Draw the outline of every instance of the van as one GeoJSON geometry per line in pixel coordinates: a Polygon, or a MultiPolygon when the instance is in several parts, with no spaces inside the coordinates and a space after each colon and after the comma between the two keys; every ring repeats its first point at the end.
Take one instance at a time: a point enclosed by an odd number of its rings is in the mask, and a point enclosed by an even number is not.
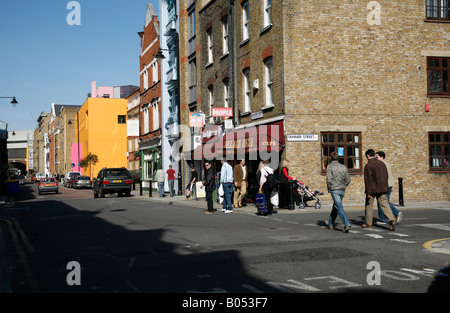
{"type": "Polygon", "coordinates": [[[46,174],[41,172],[37,172],[39,173],[36,173],[35,177],[35,181],[38,182],[43,178],[47,177],[46,176],[46,174]]]}
{"type": "Polygon", "coordinates": [[[77,171],[69,171],[71,172],[66,172],[63,179],[63,185],[64,187],[68,187],[68,186],[67,182],[72,178],[74,178],[81,175],[81,173],[77,171]]]}

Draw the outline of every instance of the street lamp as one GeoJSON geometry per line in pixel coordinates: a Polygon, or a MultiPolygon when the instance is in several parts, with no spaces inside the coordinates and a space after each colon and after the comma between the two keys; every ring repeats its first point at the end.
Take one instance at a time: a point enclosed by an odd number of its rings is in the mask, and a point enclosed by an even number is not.
{"type": "Polygon", "coordinates": [[[164,59],[166,58],[163,53],[162,50],[172,52],[176,51],[177,50],[165,49],[159,48],[156,55],[153,57],[155,58],[159,61],[164,59]]]}
{"type": "Polygon", "coordinates": [[[12,98],[12,101],[10,103],[14,106],[15,106],[19,103],[18,102],[15,97],[0,97],[1,98],[12,98]]]}

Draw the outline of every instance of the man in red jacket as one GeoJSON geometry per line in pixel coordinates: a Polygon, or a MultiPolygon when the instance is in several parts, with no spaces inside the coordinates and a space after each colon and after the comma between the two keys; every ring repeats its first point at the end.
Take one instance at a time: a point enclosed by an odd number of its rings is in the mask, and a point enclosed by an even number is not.
{"type": "Polygon", "coordinates": [[[364,166],[364,177],[366,198],[365,207],[365,224],[361,225],[364,227],[371,228],[373,220],[373,206],[374,198],[376,198],[381,207],[382,210],[389,222],[389,228],[391,231],[395,230],[396,223],[393,215],[390,209],[386,195],[389,191],[388,182],[388,172],[385,164],[381,161],[375,158],[375,151],[372,149],[368,149],[365,154],[369,162],[364,166]]]}

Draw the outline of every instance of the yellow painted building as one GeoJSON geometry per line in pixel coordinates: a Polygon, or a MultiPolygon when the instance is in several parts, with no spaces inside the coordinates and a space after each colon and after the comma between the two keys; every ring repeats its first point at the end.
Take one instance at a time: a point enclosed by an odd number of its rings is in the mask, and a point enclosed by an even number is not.
{"type": "Polygon", "coordinates": [[[98,156],[98,163],[93,166],[87,167],[84,174],[95,178],[102,167],[127,167],[127,126],[126,122],[127,106],[127,100],[115,98],[88,98],[79,110],[77,115],[76,136],[76,141],[81,144],[80,154],[81,156],[80,161],[90,153],[98,156]]]}

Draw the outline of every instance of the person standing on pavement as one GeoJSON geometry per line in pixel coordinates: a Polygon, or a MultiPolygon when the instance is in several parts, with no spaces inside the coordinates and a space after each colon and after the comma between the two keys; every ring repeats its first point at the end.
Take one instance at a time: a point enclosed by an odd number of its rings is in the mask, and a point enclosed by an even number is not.
{"type": "Polygon", "coordinates": [[[330,229],[333,229],[335,224],[335,220],[338,214],[344,224],[344,228],[343,232],[346,233],[350,230],[351,226],[348,218],[345,212],[343,207],[342,200],[345,195],[345,190],[350,183],[351,180],[346,166],[338,162],[338,156],[337,152],[333,151],[330,156],[331,162],[327,167],[327,187],[328,191],[331,195],[333,200],[333,205],[331,213],[329,217],[328,225],[330,229]]]}
{"type": "Polygon", "coordinates": [[[192,190],[195,190],[195,184],[198,178],[198,174],[196,170],[195,169],[194,165],[191,165],[190,170],[191,168],[191,176],[190,181],[186,188],[186,198],[184,199],[188,200],[192,192],[192,190]]]}
{"type": "Polygon", "coordinates": [[[220,182],[222,186],[224,194],[223,208],[222,211],[226,213],[232,213],[233,211],[232,202],[231,198],[232,198],[234,186],[233,183],[233,170],[231,166],[226,159],[221,159],[222,165],[220,177],[220,182]]]}
{"type": "Polygon", "coordinates": [[[270,200],[270,198],[272,191],[272,187],[267,183],[267,176],[270,174],[274,174],[274,173],[273,169],[269,167],[270,160],[265,160],[263,161],[262,161],[264,166],[260,169],[260,182],[259,191],[264,193],[266,201],[267,211],[267,215],[271,215],[273,213],[277,213],[277,212],[273,210],[273,205],[270,200]]]}
{"type": "MultiPolygon", "coordinates": [[[[158,189],[159,193],[159,197],[164,197],[164,191],[165,175],[163,170],[161,166],[159,166],[159,167],[156,174],[157,178],[158,189]]],[[[150,187],[151,189],[151,186],[150,187]]]]}
{"type": "Polygon", "coordinates": [[[235,165],[234,169],[233,174],[234,183],[235,187],[233,203],[235,208],[238,207],[242,207],[242,200],[246,194],[247,190],[247,178],[248,174],[247,172],[247,168],[245,164],[245,159],[242,159],[239,164],[235,165]]]}
{"type": "Polygon", "coordinates": [[[288,195],[289,189],[289,181],[296,180],[294,177],[289,176],[289,160],[286,159],[282,161],[282,162],[279,175],[280,179],[279,192],[279,208],[287,208],[287,207],[289,203],[288,198],[286,195],[288,195]]]}
{"type": "Polygon", "coordinates": [[[213,168],[211,166],[211,162],[209,161],[205,161],[206,175],[206,179],[199,188],[205,188],[207,205],[207,210],[203,212],[206,214],[213,214],[214,212],[212,194],[213,196],[213,192],[216,188],[215,177],[213,168]]]}
{"type": "Polygon", "coordinates": [[[361,226],[364,228],[371,228],[373,220],[373,200],[376,198],[389,222],[389,230],[394,231],[396,224],[394,216],[389,207],[386,195],[388,191],[388,172],[385,164],[375,157],[375,151],[372,149],[368,149],[365,154],[368,161],[364,168],[364,176],[366,200],[365,203],[365,223],[361,226]]]}
{"type": "MultiPolygon", "coordinates": [[[[390,209],[396,218],[396,224],[398,225],[400,222],[402,218],[402,212],[399,211],[390,201],[390,197],[394,183],[390,162],[389,164],[385,159],[386,155],[383,151],[378,151],[375,156],[379,160],[383,161],[386,166],[388,173],[388,193],[386,194],[390,209]]],[[[379,202],[378,205],[378,210],[379,220],[376,224],[386,224],[387,222],[386,218],[382,211],[379,202]]]]}
{"type": "Polygon", "coordinates": [[[175,174],[175,170],[172,169],[172,165],[170,163],[169,167],[170,168],[166,171],[167,175],[169,189],[170,195],[170,197],[173,197],[174,195],[174,188],[175,174]]]}

